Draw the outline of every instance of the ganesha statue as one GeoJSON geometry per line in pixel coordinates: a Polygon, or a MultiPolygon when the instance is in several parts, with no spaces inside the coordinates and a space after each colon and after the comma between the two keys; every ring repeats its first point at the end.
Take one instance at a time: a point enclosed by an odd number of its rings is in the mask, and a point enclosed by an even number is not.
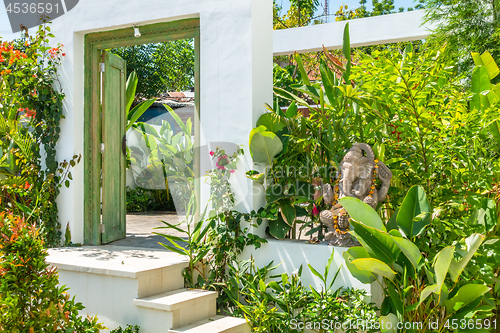
{"type": "Polygon", "coordinates": [[[337,200],[343,197],[348,196],[357,198],[369,205],[375,209],[378,203],[384,200],[387,194],[392,176],[391,172],[385,164],[375,158],[372,148],[368,144],[362,143],[355,143],[340,163],[340,176],[337,182],[333,187],[329,184],[316,187],[315,197],[323,196],[323,200],[330,208],[320,212],[320,219],[323,224],[327,226],[328,231],[325,237],[330,245],[347,247],[358,245],[349,232],[349,215],[337,200]],[[377,189],[377,179],[380,179],[380,185],[377,189]]]}

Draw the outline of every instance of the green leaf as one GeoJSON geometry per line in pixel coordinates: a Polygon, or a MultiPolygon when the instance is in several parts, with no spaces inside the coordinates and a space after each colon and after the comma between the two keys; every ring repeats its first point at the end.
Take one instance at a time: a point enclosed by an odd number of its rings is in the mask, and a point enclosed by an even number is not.
{"type": "Polygon", "coordinates": [[[267,130],[276,134],[284,128],[286,127],[286,122],[278,115],[274,113],[265,113],[260,116],[258,120],[257,119],[256,127],[260,126],[264,126],[267,130]]]}
{"type": "Polygon", "coordinates": [[[367,251],[363,247],[359,246],[355,246],[350,248],[342,253],[347,267],[351,274],[362,283],[368,284],[375,281],[375,277],[371,273],[364,270],[361,270],[351,263],[356,259],[363,258],[368,258],[370,257],[367,251]]]}
{"type": "Polygon", "coordinates": [[[301,105],[309,107],[309,104],[303,99],[281,88],[275,87],[273,87],[273,92],[278,96],[285,99],[297,102],[300,106],[301,105]]]}
{"type": "Polygon", "coordinates": [[[497,120],[493,122],[488,126],[490,133],[496,142],[499,149],[500,149],[500,122],[497,120]]]}
{"type": "Polygon", "coordinates": [[[396,274],[388,265],[381,261],[373,258],[359,258],[361,259],[356,259],[351,263],[359,269],[367,271],[372,273],[378,275],[385,277],[392,281],[396,274]]]}
{"type": "Polygon", "coordinates": [[[395,314],[391,313],[385,316],[380,316],[380,324],[381,332],[384,333],[396,333],[397,331],[397,326],[399,322],[398,318],[395,314]]]}
{"type": "Polygon", "coordinates": [[[482,62],[482,66],[484,66],[488,74],[490,80],[493,80],[500,72],[499,68],[498,67],[490,53],[486,50],[480,57],[482,62]]]}
{"type": "Polygon", "coordinates": [[[423,258],[421,253],[416,245],[410,241],[406,239],[398,237],[393,237],[393,239],[399,248],[409,260],[413,266],[416,273],[423,263],[423,258]]]}
{"type": "Polygon", "coordinates": [[[258,182],[262,184],[264,183],[265,175],[264,173],[259,173],[258,171],[252,170],[250,170],[246,172],[246,177],[254,181],[258,182]]]}
{"type": "Polygon", "coordinates": [[[365,225],[356,221],[352,221],[356,238],[363,244],[370,256],[380,260],[389,265],[392,265],[397,259],[401,251],[392,236],[375,228],[365,225]]]}
{"type": "Polygon", "coordinates": [[[352,219],[359,222],[363,223],[364,225],[372,227],[382,231],[387,231],[380,217],[375,210],[365,203],[360,200],[356,198],[350,197],[344,197],[338,200],[349,214],[352,219]]]}
{"type": "Polygon", "coordinates": [[[310,85],[310,81],[304,67],[300,54],[296,53],[295,56],[295,60],[296,60],[299,71],[300,72],[302,81],[307,85],[310,85]]]}
{"type": "Polygon", "coordinates": [[[343,54],[344,56],[347,60],[345,71],[343,74],[343,78],[344,78],[346,84],[349,84],[350,75],[351,67],[351,50],[350,45],[349,26],[349,22],[347,22],[344,28],[343,39],[343,54]]]}
{"type": "Polygon", "coordinates": [[[447,310],[447,313],[450,314],[457,311],[471,302],[475,300],[479,297],[483,295],[491,289],[487,286],[482,284],[466,284],[461,287],[455,295],[455,296],[450,299],[444,301],[443,303],[447,310]]]}
{"type": "Polygon", "coordinates": [[[483,235],[476,233],[468,237],[465,241],[467,248],[465,255],[463,255],[461,260],[457,262],[453,259],[450,264],[449,271],[451,279],[456,283],[458,280],[463,270],[466,266],[485,238],[483,235]]]}
{"type": "Polygon", "coordinates": [[[470,103],[470,109],[482,110],[486,108],[485,99],[481,99],[481,93],[488,90],[491,90],[491,85],[489,77],[486,68],[482,66],[476,66],[473,71],[471,79],[471,91],[473,94],[472,99],[470,103]]]}
{"type": "Polygon", "coordinates": [[[285,116],[288,118],[292,118],[296,115],[297,115],[298,108],[297,107],[296,102],[292,102],[285,112],[285,116]]]}
{"type": "Polygon", "coordinates": [[[279,239],[283,239],[290,230],[291,228],[283,219],[279,213],[276,220],[270,220],[268,221],[269,225],[269,233],[274,237],[279,239]]]}
{"type": "Polygon", "coordinates": [[[335,84],[332,80],[330,68],[326,65],[325,61],[322,59],[320,63],[320,72],[325,92],[329,102],[332,106],[335,101],[334,88],[335,84]]]}
{"type": "Polygon", "coordinates": [[[433,265],[434,267],[436,282],[439,292],[440,292],[446,276],[448,272],[454,252],[454,247],[450,246],[444,248],[436,255],[435,260],[433,265]]]}
{"type": "Polygon", "coordinates": [[[294,207],[290,199],[285,199],[280,201],[280,212],[283,219],[289,226],[293,226],[296,216],[296,212],[294,207]]]}
{"type": "Polygon", "coordinates": [[[417,185],[411,187],[404,199],[396,218],[397,223],[406,235],[410,239],[420,234],[430,222],[430,215],[431,209],[424,190],[421,186],[417,185]],[[426,215],[420,215],[423,213],[429,213],[426,215]],[[419,215],[423,218],[417,218],[419,215]]]}
{"type": "Polygon", "coordinates": [[[287,193],[286,195],[282,184],[275,184],[270,186],[269,186],[266,191],[266,195],[267,203],[269,204],[275,202],[284,198],[288,198],[289,196],[287,193]]]}
{"type": "Polygon", "coordinates": [[[129,76],[126,82],[126,108],[127,114],[135,98],[135,94],[137,85],[138,83],[138,79],[137,75],[135,71],[132,71],[129,75],[129,76]]]}
{"type": "Polygon", "coordinates": [[[252,158],[255,163],[264,163],[267,165],[272,165],[275,157],[282,151],[283,147],[281,140],[273,133],[266,130],[266,127],[262,126],[258,126],[252,130],[250,134],[249,145],[250,150],[252,158]]]}
{"type": "Polygon", "coordinates": [[[135,106],[132,110],[130,110],[127,116],[128,122],[127,121],[126,131],[128,131],[132,126],[142,115],[155,101],[157,99],[149,99],[151,100],[144,101],[135,106]]]}

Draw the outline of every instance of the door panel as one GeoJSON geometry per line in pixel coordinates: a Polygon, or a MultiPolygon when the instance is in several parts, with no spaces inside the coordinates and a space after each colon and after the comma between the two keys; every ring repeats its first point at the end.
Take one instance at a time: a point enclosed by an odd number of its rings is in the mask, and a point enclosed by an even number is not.
{"type": "Polygon", "coordinates": [[[102,245],[118,239],[125,238],[126,234],[125,225],[126,225],[125,198],[125,158],[122,152],[122,139],[125,134],[125,89],[126,79],[125,75],[126,65],[124,60],[117,56],[103,51],[104,71],[102,74],[103,81],[102,96],[102,140],[104,147],[102,154],[102,222],[104,229],[101,235],[101,239],[102,245]]]}

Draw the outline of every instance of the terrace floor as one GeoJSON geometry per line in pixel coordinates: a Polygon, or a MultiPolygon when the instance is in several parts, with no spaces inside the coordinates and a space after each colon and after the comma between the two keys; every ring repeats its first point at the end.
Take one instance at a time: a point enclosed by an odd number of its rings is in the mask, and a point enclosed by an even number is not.
{"type": "MultiPolygon", "coordinates": [[[[165,249],[159,242],[169,244],[169,242],[163,237],[152,233],[155,232],[163,233],[184,238],[185,235],[173,229],[153,229],[157,227],[163,227],[166,225],[160,221],[163,220],[172,224],[176,224],[183,221],[186,218],[183,216],[179,216],[174,212],[150,212],[146,213],[127,213],[126,230],[126,238],[116,241],[110,243],[110,245],[119,246],[124,246],[136,248],[165,249]]],[[[185,229],[186,225],[185,223],[178,226],[182,229],[185,229]]]]}

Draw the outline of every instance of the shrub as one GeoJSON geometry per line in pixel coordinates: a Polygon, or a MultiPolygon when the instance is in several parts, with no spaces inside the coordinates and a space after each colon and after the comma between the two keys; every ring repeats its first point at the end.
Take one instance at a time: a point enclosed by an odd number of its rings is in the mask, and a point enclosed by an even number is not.
{"type": "Polygon", "coordinates": [[[139,333],[140,329],[141,328],[137,325],[127,325],[127,326],[124,330],[121,326],[115,329],[110,331],[110,333],[139,333]]]}
{"type": "Polygon", "coordinates": [[[64,286],[59,286],[58,275],[55,269],[50,267],[45,261],[47,252],[35,226],[26,224],[24,219],[5,213],[0,213],[0,314],[0,332],[66,332],[82,332],[89,333],[98,332],[104,327],[97,323],[97,318],[84,318],[78,315],[78,311],[84,309],[83,305],[77,302],[66,292],[68,288],[64,286]]]}
{"type": "Polygon", "coordinates": [[[68,187],[72,176],[68,169],[80,161],[80,157],[75,155],[71,160],[59,162],[56,159],[56,145],[59,139],[60,121],[64,118],[62,104],[65,94],[56,88],[60,87],[58,80],[57,70],[65,54],[60,44],[52,48],[48,46],[49,38],[53,37],[48,26],[40,26],[35,35],[29,36],[27,32],[19,39],[12,41],[4,41],[0,40],[0,211],[13,211],[16,215],[25,216],[27,221],[32,219],[38,221],[40,233],[48,246],[59,246],[61,233],[56,200],[62,185],[68,187]]]}

